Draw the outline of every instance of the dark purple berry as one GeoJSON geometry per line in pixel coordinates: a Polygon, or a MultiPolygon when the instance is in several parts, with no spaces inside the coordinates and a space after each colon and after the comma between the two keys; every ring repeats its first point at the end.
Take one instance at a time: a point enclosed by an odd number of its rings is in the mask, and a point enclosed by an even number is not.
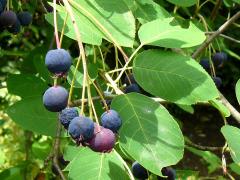
{"type": "Polygon", "coordinates": [[[80,142],[89,140],[93,137],[94,133],[94,123],[90,118],[82,116],[78,116],[80,117],[75,117],[70,123],[68,129],[68,131],[72,138],[76,140],[76,141],[80,141],[80,142]]]}
{"type": "Polygon", "coordinates": [[[133,75],[134,74],[129,74],[128,76],[126,75],[124,80],[125,84],[129,85],[132,84],[137,84],[137,83],[133,75]]]}
{"type": "Polygon", "coordinates": [[[51,87],[46,90],[43,96],[43,103],[46,109],[52,112],[59,112],[64,109],[66,108],[68,100],[68,91],[64,88],[60,86],[53,86],[55,87],[51,87]]]}
{"type": "Polygon", "coordinates": [[[88,142],[91,149],[96,152],[110,152],[113,148],[115,144],[115,136],[113,132],[109,129],[104,128],[97,125],[95,127],[95,132],[93,138],[88,142]]]}
{"type": "Polygon", "coordinates": [[[119,115],[116,111],[111,109],[111,110],[104,112],[101,116],[101,122],[102,126],[111,130],[115,133],[119,130],[122,124],[122,123],[121,119],[119,115]]]}
{"type": "Polygon", "coordinates": [[[146,179],[148,178],[148,174],[147,170],[136,161],[132,164],[132,172],[135,178],[142,179],[146,179]]]}
{"type": "Polygon", "coordinates": [[[16,16],[15,12],[11,11],[5,11],[1,13],[0,18],[0,26],[5,27],[9,27],[15,24],[17,20],[17,16],[16,16]]]}
{"type": "Polygon", "coordinates": [[[164,167],[162,170],[162,174],[165,176],[167,176],[167,178],[165,178],[158,176],[158,180],[175,180],[176,178],[176,172],[173,168],[169,167],[164,167]]]}
{"type": "Polygon", "coordinates": [[[72,119],[74,119],[74,118],[79,116],[77,109],[78,108],[72,107],[74,108],[66,108],[59,113],[59,119],[61,123],[64,127],[66,129],[68,129],[68,127],[72,119]]]}
{"type": "Polygon", "coordinates": [[[17,15],[18,19],[20,22],[22,26],[26,26],[30,25],[30,24],[32,21],[32,16],[28,11],[25,11],[21,12],[17,15]]]}
{"type": "Polygon", "coordinates": [[[72,59],[70,55],[67,50],[61,49],[54,49],[56,50],[52,50],[48,51],[48,52],[45,58],[45,64],[50,72],[54,73],[55,74],[63,74],[70,70],[71,63],[71,59],[72,59]]]}
{"type": "Polygon", "coordinates": [[[207,71],[211,70],[210,69],[210,63],[208,58],[202,58],[200,61],[200,65],[207,71]]]}
{"type": "Polygon", "coordinates": [[[58,158],[59,163],[64,166],[66,166],[71,162],[66,160],[65,160],[63,156],[64,155],[60,155],[58,158]]]}
{"type": "Polygon", "coordinates": [[[222,83],[222,79],[219,77],[213,77],[213,80],[217,88],[218,86],[218,88],[221,87],[222,83]]]}
{"type": "Polygon", "coordinates": [[[9,32],[15,35],[19,33],[21,29],[21,25],[18,19],[15,24],[10,27],[7,28],[8,32],[9,32]]]}
{"type": "Polygon", "coordinates": [[[218,67],[222,66],[223,63],[225,63],[223,62],[227,60],[227,54],[223,52],[217,52],[217,54],[216,52],[212,58],[212,60],[215,66],[218,67]]]}
{"type": "Polygon", "coordinates": [[[141,93],[141,89],[140,89],[139,85],[135,84],[130,84],[132,85],[128,85],[125,90],[124,92],[125,94],[133,92],[140,93],[141,93]]]}

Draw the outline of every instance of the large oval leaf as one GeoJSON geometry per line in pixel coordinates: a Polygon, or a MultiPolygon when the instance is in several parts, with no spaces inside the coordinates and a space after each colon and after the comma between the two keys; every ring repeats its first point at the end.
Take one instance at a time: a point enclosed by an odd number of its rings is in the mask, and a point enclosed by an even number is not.
{"type": "Polygon", "coordinates": [[[172,3],[179,6],[188,7],[196,4],[197,2],[197,0],[166,0],[169,1],[171,3],[172,3]]]}
{"type": "Polygon", "coordinates": [[[135,93],[129,93],[131,94],[117,96],[113,101],[111,107],[119,112],[122,122],[122,126],[119,132],[120,137],[119,140],[121,147],[132,157],[136,160],[147,169],[156,174],[161,175],[161,169],[164,167],[175,164],[183,157],[184,143],[183,136],[179,127],[177,123],[163,106],[149,98],[145,96],[135,93]]]}
{"type": "Polygon", "coordinates": [[[240,104],[240,79],[239,79],[236,84],[235,90],[237,99],[239,104],[240,104]]]}
{"type": "Polygon", "coordinates": [[[141,53],[135,58],[134,62],[133,71],[135,79],[144,90],[156,96],[158,96],[166,100],[180,104],[193,104],[200,101],[207,101],[218,97],[218,92],[213,81],[204,69],[194,60],[189,57],[184,56],[173,52],[166,52],[158,50],[149,50],[141,53]]]}
{"type": "Polygon", "coordinates": [[[16,103],[10,107],[9,107],[7,112],[9,116],[10,116],[12,120],[21,126],[25,129],[32,131],[33,131],[40,134],[54,136],[55,134],[56,125],[57,121],[58,118],[56,113],[52,113],[47,111],[44,107],[42,103],[42,97],[32,97],[30,98],[26,98],[16,103]]]}
{"type": "Polygon", "coordinates": [[[240,138],[240,129],[236,127],[228,125],[226,125],[221,128],[221,131],[225,138],[227,142],[228,146],[229,147],[231,156],[234,162],[238,164],[240,163],[240,146],[239,142],[240,138]]]}
{"type": "Polygon", "coordinates": [[[176,23],[173,19],[174,18],[167,18],[165,19],[158,19],[145,24],[141,26],[138,32],[139,37],[142,44],[145,45],[151,45],[170,48],[183,48],[192,47],[200,44],[203,43],[206,37],[205,34],[192,23],[190,22],[189,28],[187,29],[183,28],[177,24],[176,23]]]}
{"type": "Polygon", "coordinates": [[[68,166],[69,166],[69,179],[76,180],[84,180],[82,179],[91,180],[110,180],[114,179],[119,180],[125,180],[129,179],[127,173],[124,168],[123,164],[121,162],[118,158],[114,151],[110,153],[98,153],[94,152],[88,148],[81,148],[79,152],[76,157],[72,160],[68,166]]]}
{"type": "MultiPolygon", "coordinates": [[[[73,1],[70,1],[78,27],[82,37],[82,41],[86,43],[91,44],[100,45],[103,38],[111,42],[117,43],[120,46],[132,47],[134,42],[135,34],[135,20],[131,12],[123,0],[114,1],[104,0],[77,0],[73,1]]],[[[58,12],[59,10],[58,19],[59,30],[61,30],[63,26],[66,15],[67,10],[63,7],[58,6],[58,12]]],[[[65,35],[66,35],[73,39],[76,39],[74,28],[72,28],[72,24],[70,16],[67,21],[65,35]]],[[[49,14],[45,17],[53,26],[53,14],[49,14]]]]}

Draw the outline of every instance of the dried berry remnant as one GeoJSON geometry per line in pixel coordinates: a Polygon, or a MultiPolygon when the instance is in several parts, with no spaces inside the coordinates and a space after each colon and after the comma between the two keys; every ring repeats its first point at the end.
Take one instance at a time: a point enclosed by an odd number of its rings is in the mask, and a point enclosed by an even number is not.
{"type": "Polygon", "coordinates": [[[17,15],[14,13],[16,12],[14,12],[10,10],[11,11],[5,11],[1,13],[0,18],[0,26],[5,27],[9,27],[15,24],[17,20],[17,15]]]}
{"type": "Polygon", "coordinates": [[[82,116],[78,116],[80,117],[75,117],[70,123],[68,129],[68,131],[72,138],[78,141],[83,142],[81,141],[86,141],[92,138],[94,134],[94,123],[90,118],[82,116]]]}
{"type": "Polygon", "coordinates": [[[135,178],[142,179],[146,179],[148,178],[148,174],[147,170],[136,161],[132,164],[132,172],[135,178]]]}
{"type": "Polygon", "coordinates": [[[96,152],[110,152],[113,148],[115,144],[115,136],[113,132],[109,129],[104,128],[97,125],[95,126],[95,130],[93,138],[88,142],[91,149],[96,152]]]}
{"type": "Polygon", "coordinates": [[[21,29],[21,25],[18,19],[15,24],[10,27],[7,28],[8,32],[9,32],[15,35],[19,33],[21,29]]]}
{"type": "Polygon", "coordinates": [[[212,60],[215,66],[218,67],[222,66],[223,64],[227,59],[227,54],[223,52],[217,52],[217,54],[216,52],[212,58],[212,60]]]}
{"type": "Polygon", "coordinates": [[[48,52],[45,58],[45,64],[50,72],[51,72],[55,74],[64,74],[69,71],[71,64],[71,59],[72,59],[69,53],[64,49],[54,49],[56,50],[52,50],[48,51],[48,52]]]}
{"type": "Polygon", "coordinates": [[[122,124],[122,123],[121,119],[119,115],[116,111],[111,109],[111,110],[104,112],[101,116],[101,122],[102,126],[111,130],[115,133],[119,130],[122,124]]]}
{"type": "Polygon", "coordinates": [[[22,12],[21,12],[17,15],[18,19],[20,22],[22,26],[27,26],[31,24],[32,20],[32,16],[28,11],[24,11],[22,12]]]}
{"type": "Polygon", "coordinates": [[[175,180],[176,178],[176,172],[173,168],[169,167],[164,167],[162,170],[162,174],[165,176],[167,176],[167,178],[165,178],[158,176],[158,180],[175,180]]]}
{"type": "Polygon", "coordinates": [[[200,61],[200,65],[207,71],[211,70],[210,69],[210,63],[208,58],[202,58],[200,61]]]}
{"type": "Polygon", "coordinates": [[[43,96],[43,103],[47,110],[51,111],[52,112],[59,112],[64,109],[66,108],[68,100],[68,91],[64,88],[60,86],[53,86],[55,87],[51,87],[46,90],[43,96]]]}
{"type": "Polygon", "coordinates": [[[138,84],[132,84],[128,86],[127,86],[124,92],[125,94],[133,92],[140,93],[141,93],[141,90],[138,84]]]}
{"type": "Polygon", "coordinates": [[[218,86],[218,88],[221,87],[222,83],[222,79],[219,77],[213,77],[213,80],[217,88],[218,86]]]}
{"type": "Polygon", "coordinates": [[[72,107],[74,108],[66,108],[59,113],[59,119],[61,123],[64,127],[66,129],[68,129],[70,123],[73,118],[74,120],[74,118],[79,116],[77,109],[78,108],[72,107]]]}

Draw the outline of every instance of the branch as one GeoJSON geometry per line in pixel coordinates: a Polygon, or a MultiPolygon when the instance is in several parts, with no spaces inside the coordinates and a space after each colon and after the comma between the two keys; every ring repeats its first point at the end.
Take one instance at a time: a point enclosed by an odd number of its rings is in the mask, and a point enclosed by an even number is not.
{"type": "Polygon", "coordinates": [[[53,149],[53,165],[58,172],[58,173],[60,176],[62,180],[66,180],[66,179],[62,171],[59,166],[58,161],[59,150],[60,142],[61,128],[61,124],[59,120],[58,119],[57,126],[57,130],[55,139],[53,149]]]}
{"type": "MultiPolygon", "coordinates": [[[[223,34],[219,34],[219,36],[234,42],[236,43],[240,43],[240,40],[238,40],[223,34]]],[[[216,32],[205,32],[206,35],[211,35],[215,33],[216,32]]]]}
{"type": "Polygon", "coordinates": [[[238,12],[228,20],[213,34],[206,40],[205,41],[193,54],[192,57],[194,59],[199,56],[204,49],[218,36],[222,33],[233,23],[240,17],[240,12],[238,12]]]}
{"type": "Polygon", "coordinates": [[[223,148],[221,147],[216,147],[210,146],[212,147],[208,146],[203,146],[196,144],[189,140],[190,139],[185,138],[185,142],[189,145],[198,149],[206,151],[222,151],[223,148]]]}
{"type": "MultiPolygon", "coordinates": [[[[222,33],[233,23],[239,18],[240,18],[240,11],[238,12],[224,23],[221,27],[206,40],[205,41],[193,54],[192,57],[194,59],[196,59],[207,46],[218,36],[222,33]]],[[[221,93],[222,92],[219,92],[220,96],[220,98],[223,104],[227,107],[231,114],[239,124],[240,122],[240,114],[229,102],[221,93]]]]}

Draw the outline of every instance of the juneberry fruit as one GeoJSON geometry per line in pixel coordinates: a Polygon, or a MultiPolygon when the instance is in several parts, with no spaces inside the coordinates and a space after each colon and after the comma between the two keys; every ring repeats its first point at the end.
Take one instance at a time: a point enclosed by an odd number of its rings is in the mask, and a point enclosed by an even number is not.
{"type": "Polygon", "coordinates": [[[164,167],[162,170],[162,174],[165,176],[167,176],[167,178],[165,178],[158,176],[158,180],[175,180],[176,178],[176,172],[173,168],[169,167],[164,167]]]}
{"type": "Polygon", "coordinates": [[[12,24],[12,26],[7,28],[7,30],[11,33],[15,35],[19,33],[21,29],[21,25],[18,19],[13,26],[12,24]]]}
{"type": "Polygon", "coordinates": [[[224,62],[225,61],[227,60],[227,54],[223,52],[217,52],[217,54],[216,52],[212,58],[212,60],[214,64],[216,67],[220,67],[224,62]]]}
{"type": "Polygon", "coordinates": [[[128,75],[125,76],[124,82],[128,85],[133,84],[137,84],[137,83],[133,75],[134,74],[129,74],[131,75],[126,76],[128,75]]]}
{"type": "Polygon", "coordinates": [[[25,11],[21,12],[17,15],[18,19],[20,22],[22,26],[28,26],[32,21],[32,16],[28,11],[25,11]]]}
{"type": "Polygon", "coordinates": [[[64,88],[60,86],[53,86],[55,87],[51,87],[46,90],[43,96],[43,103],[46,109],[52,112],[59,112],[64,109],[66,108],[68,100],[68,91],[64,88]]]}
{"type": "Polygon", "coordinates": [[[11,11],[5,11],[1,13],[0,18],[0,26],[4,27],[8,27],[13,25],[15,24],[17,20],[17,16],[16,16],[15,12],[11,11]]]}
{"type": "Polygon", "coordinates": [[[93,138],[88,142],[91,149],[96,152],[110,152],[113,148],[115,144],[115,136],[113,132],[109,129],[104,128],[100,126],[96,125],[95,128],[95,132],[93,138]]]}
{"type": "Polygon", "coordinates": [[[136,161],[132,164],[132,172],[135,178],[142,179],[146,179],[148,178],[148,174],[147,170],[136,161]]]}
{"type": "Polygon", "coordinates": [[[56,50],[52,50],[48,51],[48,52],[45,58],[45,64],[50,72],[54,73],[55,74],[63,74],[67,72],[70,68],[71,64],[71,57],[67,50],[61,49],[54,49],[56,50]]]}
{"type": "Polygon", "coordinates": [[[66,108],[59,113],[59,119],[61,123],[64,127],[66,129],[68,129],[68,127],[72,119],[74,119],[74,118],[79,116],[77,109],[78,108],[72,107],[74,108],[66,108]]]}
{"type": "Polygon", "coordinates": [[[221,87],[222,83],[222,79],[219,77],[213,77],[213,80],[217,88],[218,86],[218,88],[221,87]]]}
{"type": "Polygon", "coordinates": [[[135,84],[128,85],[125,90],[124,92],[125,94],[133,92],[141,93],[141,91],[140,87],[136,84],[134,83],[135,84]]]}
{"type": "Polygon", "coordinates": [[[210,70],[210,63],[208,58],[203,58],[200,60],[200,64],[206,71],[210,70]]]}
{"type": "Polygon", "coordinates": [[[68,131],[72,138],[76,140],[81,142],[89,140],[93,137],[94,133],[94,123],[90,118],[82,116],[78,116],[80,117],[75,117],[70,123],[68,129],[68,131]]]}
{"type": "Polygon", "coordinates": [[[121,119],[119,115],[116,111],[111,109],[111,110],[104,112],[101,116],[101,122],[102,126],[111,130],[115,133],[120,129],[122,123],[121,119]]]}

